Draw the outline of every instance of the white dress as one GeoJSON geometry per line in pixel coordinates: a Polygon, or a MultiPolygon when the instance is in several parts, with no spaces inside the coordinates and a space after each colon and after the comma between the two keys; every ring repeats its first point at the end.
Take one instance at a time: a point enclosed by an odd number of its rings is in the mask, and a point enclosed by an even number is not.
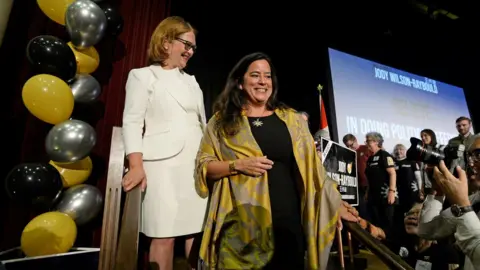
{"type": "Polygon", "coordinates": [[[182,106],[187,113],[176,117],[175,121],[177,125],[182,125],[186,133],[185,145],[179,153],[171,157],[157,160],[144,160],[144,167],[147,179],[147,185],[142,204],[141,232],[149,237],[158,238],[173,237],[198,233],[202,231],[208,200],[199,196],[196,192],[194,182],[195,160],[203,134],[197,103],[186,76],[175,69],[163,72],[172,72],[167,77],[170,81],[166,81],[164,76],[161,82],[166,87],[174,84],[176,94],[182,95],[182,106]]]}

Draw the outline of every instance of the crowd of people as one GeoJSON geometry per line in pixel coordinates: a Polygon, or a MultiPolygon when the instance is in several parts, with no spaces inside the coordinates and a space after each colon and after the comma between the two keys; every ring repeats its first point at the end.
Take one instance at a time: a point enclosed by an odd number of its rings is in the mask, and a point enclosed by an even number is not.
{"type": "MultiPolygon", "coordinates": [[[[371,132],[365,135],[365,144],[360,144],[354,135],[348,134],[343,137],[343,142],[345,146],[357,152],[357,160],[359,191],[359,213],[362,218],[374,225],[370,231],[372,235],[385,242],[387,246],[402,257],[415,268],[420,264],[427,264],[434,268],[427,269],[457,269],[463,262],[462,252],[456,245],[453,239],[446,237],[437,241],[422,238],[419,234],[419,220],[423,204],[427,196],[436,194],[440,190],[435,185],[434,170],[439,164],[422,158],[418,153],[407,155],[407,146],[398,143],[393,149],[383,149],[383,136],[377,132],[371,132]]],[[[476,137],[471,132],[471,120],[466,117],[459,117],[456,121],[456,127],[459,135],[449,140],[448,147],[455,149],[462,145],[467,149],[472,149],[476,137]]],[[[469,175],[470,193],[476,193],[480,185],[480,181],[476,180],[475,167],[475,155],[470,155],[465,150],[465,155],[457,157],[457,164],[469,175]]],[[[441,151],[445,147],[438,144],[434,130],[424,129],[419,134],[423,148],[432,151],[441,151]]],[[[447,200],[442,203],[442,210],[447,208],[452,204],[447,200]]],[[[431,226],[429,230],[441,230],[431,226]]]]}

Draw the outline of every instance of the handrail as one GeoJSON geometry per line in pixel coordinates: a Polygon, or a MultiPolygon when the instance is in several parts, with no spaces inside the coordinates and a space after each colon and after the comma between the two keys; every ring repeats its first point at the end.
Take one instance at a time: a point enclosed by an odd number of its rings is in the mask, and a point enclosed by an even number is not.
{"type": "Polygon", "coordinates": [[[98,270],[113,270],[117,252],[118,240],[118,234],[120,223],[121,210],[122,188],[121,184],[124,171],[124,161],[125,151],[123,142],[122,127],[113,127],[112,132],[110,152],[106,186],[101,240],[98,270]]]}
{"type": "Polygon", "coordinates": [[[385,264],[391,269],[400,270],[415,270],[396,254],[392,252],[389,248],[384,245],[378,240],[371,236],[368,232],[361,228],[359,224],[352,222],[348,222],[344,221],[344,227],[357,239],[364,245],[381,260],[385,264]]]}
{"type": "Polygon", "coordinates": [[[133,270],[137,269],[139,238],[140,212],[141,198],[142,194],[139,186],[126,193],[122,193],[122,180],[125,170],[126,165],[122,129],[121,127],[113,127],[109,162],[107,178],[107,183],[102,230],[102,236],[98,270],[133,270]],[[125,201],[123,205],[123,211],[121,206],[122,196],[125,196],[125,201]]]}
{"type": "Polygon", "coordinates": [[[118,240],[118,245],[115,263],[115,270],[133,270],[137,269],[138,252],[139,244],[139,231],[140,221],[141,201],[142,193],[139,185],[126,193],[126,198],[124,206],[120,228],[120,232],[118,240]]]}

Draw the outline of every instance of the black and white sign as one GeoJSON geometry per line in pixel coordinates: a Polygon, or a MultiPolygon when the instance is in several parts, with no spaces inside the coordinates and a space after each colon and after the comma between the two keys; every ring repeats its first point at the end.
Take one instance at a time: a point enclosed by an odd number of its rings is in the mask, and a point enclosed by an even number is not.
{"type": "Polygon", "coordinates": [[[333,141],[328,140],[324,138],[321,138],[321,144],[322,161],[327,173],[327,175],[337,182],[339,190],[343,200],[354,206],[358,206],[358,183],[356,157],[356,152],[341,145],[333,141]]]}

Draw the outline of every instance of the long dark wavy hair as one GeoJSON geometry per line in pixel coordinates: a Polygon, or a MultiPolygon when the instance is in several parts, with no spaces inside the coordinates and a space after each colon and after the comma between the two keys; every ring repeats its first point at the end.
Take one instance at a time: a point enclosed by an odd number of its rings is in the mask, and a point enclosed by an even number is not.
{"type": "Polygon", "coordinates": [[[430,136],[431,137],[431,141],[429,145],[430,145],[434,147],[437,145],[437,140],[436,135],[434,131],[430,129],[423,129],[420,133],[420,134],[424,133],[430,136]]]}
{"type": "Polygon", "coordinates": [[[223,131],[226,136],[233,136],[238,132],[242,118],[242,111],[247,103],[247,96],[245,92],[238,87],[243,83],[244,77],[250,65],[254,62],[260,60],[265,60],[269,63],[271,71],[272,87],[272,93],[266,104],[266,108],[271,111],[280,108],[287,109],[287,106],[277,100],[278,86],[278,81],[276,71],[269,56],[261,52],[257,52],[245,56],[233,67],[228,76],[224,89],[215,102],[213,107],[213,111],[216,115],[217,119],[217,125],[219,131],[223,131]]]}

